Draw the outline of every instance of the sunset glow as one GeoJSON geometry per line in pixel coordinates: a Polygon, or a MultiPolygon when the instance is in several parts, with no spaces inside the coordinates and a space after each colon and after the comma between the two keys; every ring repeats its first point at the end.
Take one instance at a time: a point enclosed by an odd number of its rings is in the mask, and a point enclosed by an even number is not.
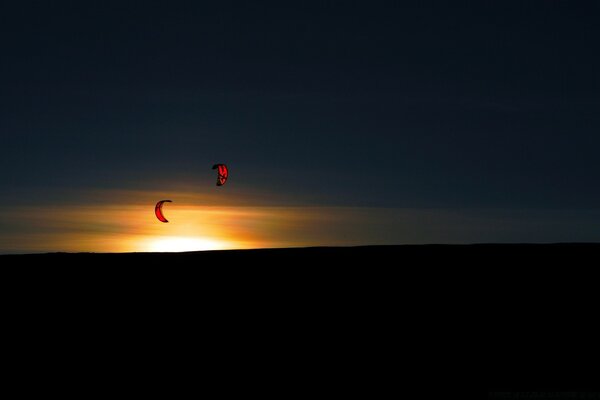
{"type": "Polygon", "coordinates": [[[230,248],[227,243],[209,239],[188,237],[167,237],[165,238],[158,238],[149,240],[142,251],[155,252],[180,252],[193,251],[216,250],[221,250],[230,248]]]}
{"type": "Polygon", "coordinates": [[[174,252],[281,247],[296,247],[322,245],[358,244],[367,230],[360,213],[353,209],[241,205],[217,206],[214,198],[183,192],[172,192],[167,195],[175,200],[164,211],[169,223],[162,222],[157,219],[154,211],[156,198],[161,198],[161,194],[151,192],[95,191],[92,196],[80,195],[84,197],[93,197],[93,201],[87,200],[77,204],[69,204],[13,208],[10,213],[0,212],[2,220],[14,227],[11,234],[0,235],[0,252],[153,252],[174,252]],[[322,226],[336,222],[349,226],[344,237],[337,237],[322,226]]]}
{"type": "Polygon", "coordinates": [[[0,220],[12,229],[0,234],[0,253],[65,252],[165,252],[318,246],[351,246],[364,244],[466,243],[503,240],[489,228],[501,220],[505,221],[502,228],[507,238],[520,237],[541,242],[559,242],[574,236],[545,234],[548,230],[539,229],[547,221],[567,232],[581,231],[581,239],[594,230],[600,218],[598,212],[563,213],[552,211],[541,213],[493,210],[463,211],[436,209],[417,209],[350,207],[315,207],[259,205],[259,201],[244,199],[247,205],[233,204],[226,206],[219,205],[218,199],[186,192],[171,191],[167,195],[175,200],[164,210],[169,222],[165,223],[158,220],[154,212],[156,200],[162,198],[161,193],[138,191],[95,191],[91,194],[71,194],[69,199],[80,198],[77,203],[46,205],[32,205],[0,210],[0,220]]]}

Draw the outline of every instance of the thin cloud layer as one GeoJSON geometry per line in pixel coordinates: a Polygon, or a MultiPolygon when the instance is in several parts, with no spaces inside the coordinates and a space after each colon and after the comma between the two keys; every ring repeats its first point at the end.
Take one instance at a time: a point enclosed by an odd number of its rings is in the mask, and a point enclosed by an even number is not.
{"type": "Polygon", "coordinates": [[[391,244],[507,242],[597,241],[597,227],[600,223],[600,210],[522,210],[474,209],[463,210],[355,207],[324,207],[253,205],[220,206],[211,196],[200,196],[183,192],[173,194],[174,201],[163,209],[170,223],[162,223],[154,217],[155,192],[143,192],[108,191],[91,196],[82,196],[81,204],[9,206],[0,211],[0,253],[52,252],[57,251],[82,252],[120,252],[201,250],[312,246],[341,246],[391,244]],[[94,196],[98,203],[87,203],[94,196]]]}

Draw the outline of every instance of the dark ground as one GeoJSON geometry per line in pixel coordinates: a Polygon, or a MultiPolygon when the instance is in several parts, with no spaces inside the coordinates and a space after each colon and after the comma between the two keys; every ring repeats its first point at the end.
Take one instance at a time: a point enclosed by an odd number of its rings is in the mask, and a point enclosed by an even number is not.
{"type": "Polygon", "coordinates": [[[564,243],[560,244],[486,244],[464,245],[410,245],[388,246],[324,247],[241,250],[207,251],[176,253],[57,253],[18,255],[0,255],[2,262],[32,262],[44,263],[56,261],[62,263],[92,263],[97,260],[101,262],[109,261],[116,264],[123,263],[142,267],[146,264],[170,265],[175,262],[185,265],[196,262],[226,262],[233,261],[245,263],[232,266],[237,267],[257,262],[277,264],[283,262],[292,267],[295,260],[310,261],[316,266],[324,267],[321,262],[377,261],[386,264],[395,264],[407,261],[434,261],[439,257],[446,262],[452,261],[462,263],[467,262],[484,262],[489,265],[498,260],[519,262],[524,256],[527,261],[542,260],[553,260],[557,257],[562,258],[579,259],[583,256],[596,254],[600,248],[600,243],[564,243]]]}
{"type": "Polygon", "coordinates": [[[150,254],[55,254],[0,256],[5,357],[14,372],[34,367],[48,374],[48,391],[62,390],[54,376],[58,360],[69,362],[68,379],[93,387],[108,388],[125,382],[134,391],[174,397],[191,390],[198,394],[220,392],[246,396],[285,397],[290,394],[314,397],[384,397],[391,387],[395,397],[406,399],[489,398],[488,391],[581,390],[597,380],[598,308],[598,259],[600,244],[515,245],[425,246],[385,246],[227,251],[150,254]]]}

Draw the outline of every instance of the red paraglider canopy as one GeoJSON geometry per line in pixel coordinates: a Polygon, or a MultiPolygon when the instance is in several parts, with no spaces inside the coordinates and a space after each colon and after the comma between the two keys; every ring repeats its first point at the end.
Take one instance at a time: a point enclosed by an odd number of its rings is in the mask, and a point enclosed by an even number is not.
{"type": "Polygon", "coordinates": [[[163,203],[168,202],[173,202],[170,200],[162,200],[158,202],[155,207],[155,214],[158,219],[162,222],[166,223],[169,222],[164,216],[162,213],[162,209],[163,203]]]}
{"type": "Polygon", "coordinates": [[[218,169],[218,174],[216,186],[223,186],[227,180],[228,178],[228,169],[226,165],[224,164],[217,164],[213,165],[212,169],[218,169]]]}

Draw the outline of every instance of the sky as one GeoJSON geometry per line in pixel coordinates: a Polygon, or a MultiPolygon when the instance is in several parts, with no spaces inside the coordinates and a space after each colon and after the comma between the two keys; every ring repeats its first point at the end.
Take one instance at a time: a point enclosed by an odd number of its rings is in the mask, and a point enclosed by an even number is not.
{"type": "Polygon", "coordinates": [[[130,251],[372,244],[597,241],[600,236],[600,53],[598,49],[600,5],[597,1],[272,1],[125,1],[23,1],[0,5],[0,198],[0,253],[51,251],[130,251]],[[216,187],[213,163],[227,163],[231,176],[224,187],[216,187]],[[161,199],[173,200],[164,208],[169,224],[154,218],[154,204],[161,199]]]}

